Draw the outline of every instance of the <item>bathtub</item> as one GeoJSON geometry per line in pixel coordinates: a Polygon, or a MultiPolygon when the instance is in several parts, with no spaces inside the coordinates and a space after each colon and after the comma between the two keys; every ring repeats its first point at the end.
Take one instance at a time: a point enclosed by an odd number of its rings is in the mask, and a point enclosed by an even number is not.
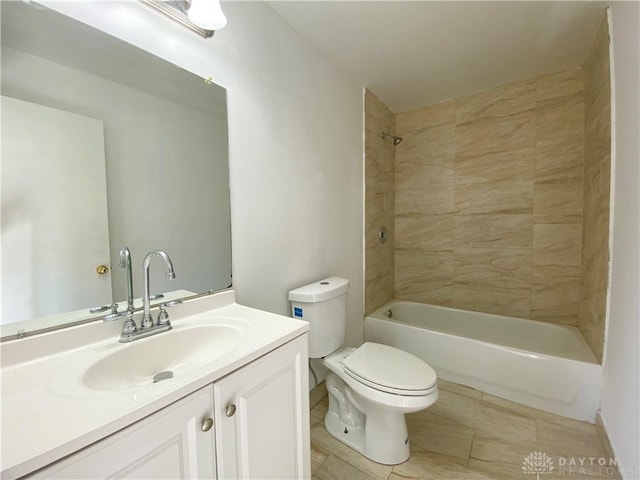
{"type": "Polygon", "coordinates": [[[433,367],[439,378],[468,386],[493,395],[559,415],[594,423],[599,405],[601,367],[576,327],[436,306],[412,302],[395,300],[387,304],[366,317],[364,323],[364,340],[390,345],[414,354],[433,367]]]}

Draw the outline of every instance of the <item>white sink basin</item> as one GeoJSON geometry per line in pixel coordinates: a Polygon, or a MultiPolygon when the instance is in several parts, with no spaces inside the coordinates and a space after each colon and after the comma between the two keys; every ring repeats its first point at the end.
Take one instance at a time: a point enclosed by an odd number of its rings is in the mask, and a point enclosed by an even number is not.
{"type": "Polygon", "coordinates": [[[96,390],[125,390],[154,384],[154,376],[161,372],[170,372],[176,376],[204,365],[221,357],[233,349],[240,341],[242,337],[240,328],[230,325],[207,325],[173,330],[127,344],[117,351],[101,359],[89,367],[83,376],[83,385],[96,390]]]}

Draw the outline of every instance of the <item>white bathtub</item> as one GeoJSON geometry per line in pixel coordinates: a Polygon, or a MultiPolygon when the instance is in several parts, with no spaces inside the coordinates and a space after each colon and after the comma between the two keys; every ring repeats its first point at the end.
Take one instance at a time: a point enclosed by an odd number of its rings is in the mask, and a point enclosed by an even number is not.
{"type": "Polygon", "coordinates": [[[365,340],[394,346],[418,356],[434,368],[439,378],[466,385],[490,394],[553,413],[594,423],[599,404],[601,368],[577,328],[568,326],[396,300],[389,303],[365,318],[364,327],[365,340]],[[392,318],[387,317],[391,310],[392,318]]]}

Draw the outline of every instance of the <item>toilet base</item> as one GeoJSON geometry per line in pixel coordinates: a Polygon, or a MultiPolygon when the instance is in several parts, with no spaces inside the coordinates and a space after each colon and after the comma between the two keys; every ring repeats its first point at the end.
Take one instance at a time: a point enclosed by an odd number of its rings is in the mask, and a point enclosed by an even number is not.
{"type": "Polygon", "coordinates": [[[375,462],[388,465],[396,465],[404,462],[410,457],[410,450],[405,417],[404,413],[381,408],[358,395],[343,381],[332,372],[329,372],[326,379],[329,396],[329,409],[325,417],[325,428],[335,438],[375,462]]]}

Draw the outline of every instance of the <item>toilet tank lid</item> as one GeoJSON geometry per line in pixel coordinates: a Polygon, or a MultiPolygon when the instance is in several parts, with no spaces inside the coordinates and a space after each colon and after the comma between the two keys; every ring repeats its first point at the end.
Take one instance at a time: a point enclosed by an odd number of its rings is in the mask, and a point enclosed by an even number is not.
{"type": "Polygon", "coordinates": [[[349,280],[338,277],[329,277],[310,284],[297,288],[289,292],[289,300],[293,301],[310,303],[315,302],[319,302],[331,299],[346,293],[349,287],[349,280]]]}

